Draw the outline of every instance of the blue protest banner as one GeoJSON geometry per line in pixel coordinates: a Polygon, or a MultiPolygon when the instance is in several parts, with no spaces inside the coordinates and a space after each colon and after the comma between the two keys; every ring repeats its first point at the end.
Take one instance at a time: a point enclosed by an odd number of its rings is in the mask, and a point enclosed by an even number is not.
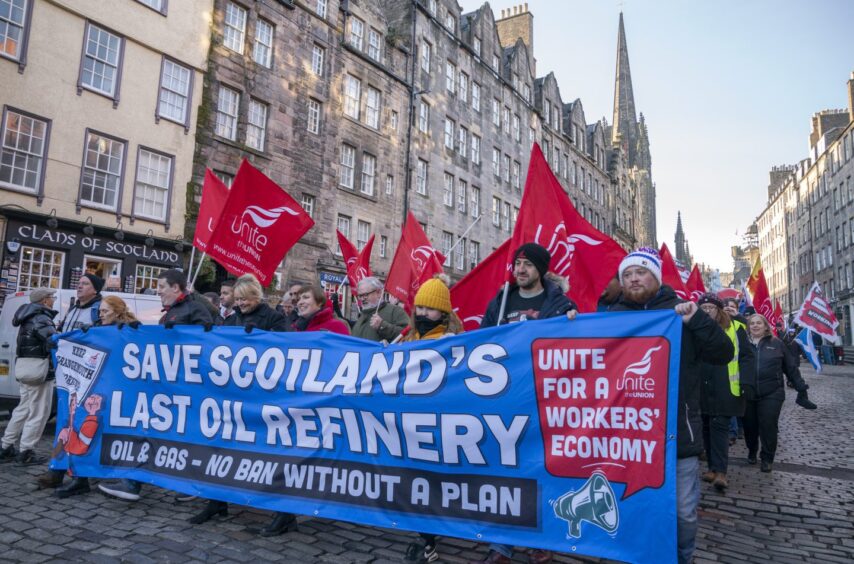
{"type": "Polygon", "coordinates": [[[69,465],[82,476],[130,478],[173,490],[244,505],[393,528],[639,562],[676,560],[675,443],[681,319],[672,311],[583,315],[571,322],[563,318],[518,323],[437,340],[388,346],[328,333],[271,333],[226,327],[206,332],[200,326],[100,328],[63,334],[56,351],[59,408],[54,469],[69,465]]]}

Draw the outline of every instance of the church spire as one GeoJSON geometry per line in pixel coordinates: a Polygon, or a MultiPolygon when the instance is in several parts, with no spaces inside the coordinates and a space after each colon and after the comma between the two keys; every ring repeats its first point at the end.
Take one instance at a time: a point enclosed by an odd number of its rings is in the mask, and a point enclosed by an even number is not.
{"type": "Polygon", "coordinates": [[[628,166],[635,165],[639,135],[628,54],[623,17],[622,12],[620,12],[619,23],[615,83],[614,106],[612,130],[612,141],[614,145],[620,144],[628,158],[628,166]]]}
{"type": "Polygon", "coordinates": [[[675,245],[675,258],[685,266],[690,266],[690,261],[687,249],[687,242],[685,239],[681,218],[681,212],[677,212],[677,225],[674,239],[675,245]]]}

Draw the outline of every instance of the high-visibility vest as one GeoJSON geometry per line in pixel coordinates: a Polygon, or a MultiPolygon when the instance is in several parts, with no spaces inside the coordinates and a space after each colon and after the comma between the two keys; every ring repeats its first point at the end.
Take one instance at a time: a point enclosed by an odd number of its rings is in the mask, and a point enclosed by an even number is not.
{"type": "Polygon", "coordinates": [[[739,328],[744,328],[744,324],[738,321],[732,320],[729,327],[725,331],[732,342],[734,347],[734,357],[728,364],[728,376],[731,394],[739,398],[741,394],[740,385],[739,358],[739,342],[737,332],[739,328]]]}

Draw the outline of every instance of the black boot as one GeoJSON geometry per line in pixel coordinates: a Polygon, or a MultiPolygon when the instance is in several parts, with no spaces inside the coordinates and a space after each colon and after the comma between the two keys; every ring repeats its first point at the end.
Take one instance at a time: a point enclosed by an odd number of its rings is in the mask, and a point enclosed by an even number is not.
{"type": "Polygon", "coordinates": [[[296,516],[290,513],[278,512],[270,523],[259,532],[260,536],[267,537],[279,535],[288,532],[297,530],[297,523],[296,516]]]}
{"type": "Polygon", "coordinates": [[[228,504],[225,502],[213,500],[209,500],[207,505],[201,512],[189,519],[189,522],[193,524],[201,524],[206,522],[216,516],[220,516],[224,517],[228,515],[228,504]]]}
{"type": "Polygon", "coordinates": [[[56,488],[62,485],[65,472],[60,470],[48,470],[48,471],[38,476],[37,481],[36,479],[38,490],[56,488]]]}
{"type": "Polygon", "coordinates": [[[761,472],[768,473],[772,472],[772,464],[773,463],[762,460],[760,464],[760,468],[761,472]]]}
{"type": "Polygon", "coordinates": [[[10,445],[0,450],[0,463],[4,463],[11,462],[16,458],[17,453],[14,445],[10,445]]]}
{"type": "Polygon", "coordinates": [[[65,498],[90,492],[90,486],[88,478],[82,477],[75,477],[68,483],[60,487],[55,490],[57,497],[61,498],[65,498]]]}

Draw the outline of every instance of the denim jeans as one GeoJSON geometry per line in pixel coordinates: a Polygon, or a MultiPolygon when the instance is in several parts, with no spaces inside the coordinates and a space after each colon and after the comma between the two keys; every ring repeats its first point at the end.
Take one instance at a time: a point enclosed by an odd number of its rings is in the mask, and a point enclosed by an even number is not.
{"type": "Polygon", "coordinates": [[[699,502],[700,493],[698,476],[699,468],[699,461],[697,457],[677,459],[676,485],[677,507],[677,541],[678,563],[683,564],[688,564],[692,561],[692,557],[696,546],[696,535],[698,527],[697,507],[699,502]]]}

